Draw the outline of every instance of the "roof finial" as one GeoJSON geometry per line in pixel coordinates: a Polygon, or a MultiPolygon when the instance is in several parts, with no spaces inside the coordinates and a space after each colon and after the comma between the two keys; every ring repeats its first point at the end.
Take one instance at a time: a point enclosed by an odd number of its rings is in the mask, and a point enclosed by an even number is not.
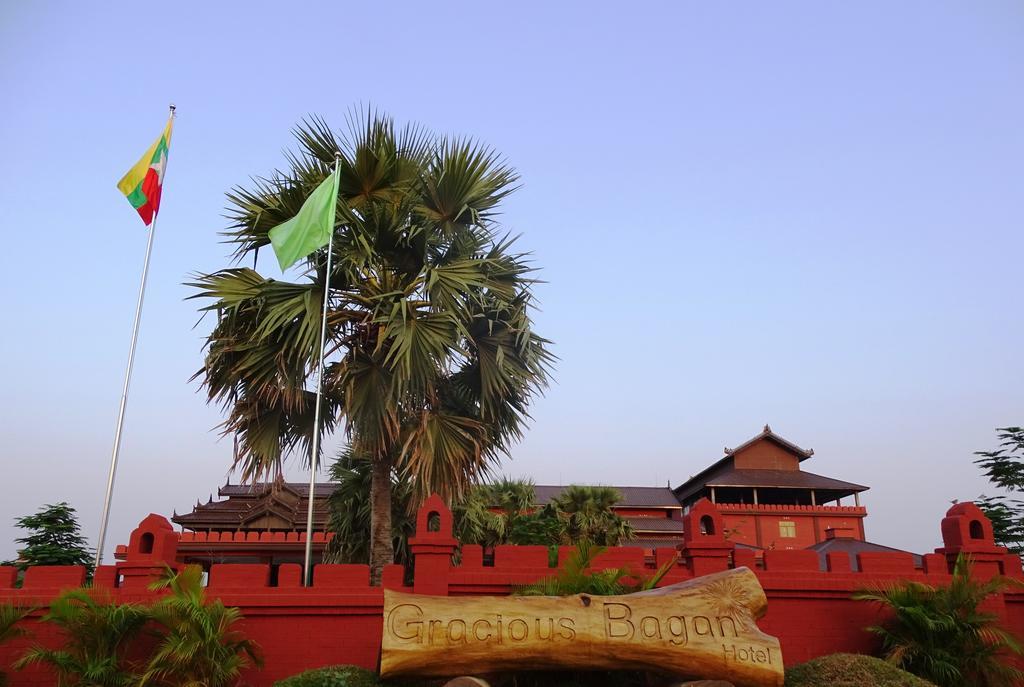
{"type": "Polygon", "coordinates": [[[766,423],[764,426],[763,431],[765,433],[771,433],[772,431],[770,425],[766,423]]]}

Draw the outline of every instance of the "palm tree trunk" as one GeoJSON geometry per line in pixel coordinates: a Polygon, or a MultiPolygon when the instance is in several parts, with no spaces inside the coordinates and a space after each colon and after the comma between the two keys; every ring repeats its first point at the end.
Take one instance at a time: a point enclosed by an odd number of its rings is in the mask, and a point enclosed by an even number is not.
{"type": "Polygon", "coordinates": [[[371,585],[380,585],[383,567],[394,562],[394,556],[392,536],[391,469],[391,460],[385,456],[372,461],[370,498],[371,502],[370,572],[371,585]]]}

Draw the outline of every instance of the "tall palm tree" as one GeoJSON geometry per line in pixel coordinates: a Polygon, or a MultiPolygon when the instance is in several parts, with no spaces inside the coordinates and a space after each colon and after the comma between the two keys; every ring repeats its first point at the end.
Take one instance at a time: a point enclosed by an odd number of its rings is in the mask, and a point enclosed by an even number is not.
{"type": "MultiPolygon", "coordinates": [[[[324,553],[324,561],[330,563],[357,563],[366,564],[369,560],[369,536],[371,529],[371,461],[365,456],[355,454],[346,448],[330,469],[330,478],[338,485],[328,500],[330,514],[328,528],[335,536],[327,543],[324,553]]],[[[412,491],[410,484],[392,470],[391,480],[392,500],[391,527],[395,562],[407,566],[411,561],[407,540],[415,535],[416,515],[411,507],[412,491]]]]}
{"type": "Polygon", "coordinates": [[[1019,660],[1024,654],[1024,648],[1016,637],[997,625],[998,615],[980,609],[987,598],[1016,583],[1008,578],[996,577],[986,581],[972,579],[970,559],[962,554],[956,560],[950,585],[936,588],[919,582],[908,581],[859,593],[853,598],[875,602],[892,613],[891,619],[882,625],[867,628],[881,639],[884,658],[899,667],[943,687],[1008,687],[1019,684],[1024,677],[1024,672],[1013,666],[1011,659],[1019,660]]]}
{"type": "MultiPolygon", "coordinates": [[[[228,194],[232,226],[227,234],[239,261],[269,244],[268,230],[295,215],[307,195],[329,174],[336,155],[340,154],[340,185],[327,321],[329,363],[324,373],[325,432],[342,425],[353,451],[371,458],[371,578],[378,583],[383,566],[392,561],[390,478],[394,469],[410,482],[418,499],[435,490],[450,499],[464,493],[521,435],[531,397],[546,385],[552,356],[530,325],[532,270],[525,255],[513,251],[513,240],[497,235],[496,207],[516,187],[517,175],[490,149],[472,140],[433,136],[412,125],[398,131],[390,118],[370,112],[351,118],[348,135],[338,136],[320,118],[305,122],[294,131],[300,150],[288,156],[288,168],[228,194]]],[[[203,309],[216,315],[200,377],[211,401],[222,403],[228,413],[223,430],[239,439],[236,462],[246,480],[279,474],[283,458],[297,450],[310,466],[320,458],[311,454],[315,390],[310,388],[315,368],[325,279],[326,250],[309,256],[305,278],[296,283],[268,279],[251,268],[233,267],[195,278],[196,296],[213,300],[203,309]]]]}
{"type": "Polygon", "coordinates": [[[552,501],[566,522],[565,531],[568,543],[586,541],[605,546],[617,546],[623,540],[633,537],[633,527],[614,511],[614,506],[622,500],[622,494],[613,487],[570,485],[552,501]]]}

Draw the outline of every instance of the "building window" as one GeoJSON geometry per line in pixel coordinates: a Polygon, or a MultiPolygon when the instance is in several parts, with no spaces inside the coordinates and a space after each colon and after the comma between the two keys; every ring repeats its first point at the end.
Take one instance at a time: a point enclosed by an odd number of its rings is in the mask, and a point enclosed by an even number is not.
{"type": "Polygon", "coordinates": [[[779,521],[779,535],[783,538],[796,538],[796,529],[795,522],[791,521],[779,521]]]}

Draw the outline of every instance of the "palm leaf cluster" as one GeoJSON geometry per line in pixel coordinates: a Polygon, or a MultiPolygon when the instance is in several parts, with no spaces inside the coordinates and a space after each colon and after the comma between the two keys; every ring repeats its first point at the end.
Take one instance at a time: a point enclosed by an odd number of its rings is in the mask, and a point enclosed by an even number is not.
{"type": "MultiPolygon", "coordinates": [[[[576,545],[581,541],[614,546],[633,536],[632,526],[614,512],[614,506],[622,498],[615,490],[605,487],[571,486],[564,491],[566,497],[537,508],[535,487],[530,480],[502,477],[491,482],[477,485],[452,505],[454,537],[463,544],[478,544],[488,549],[505,544],[550,546],[557,558],[557,545],[576,545]]],[[[337,486],[329,500],[329,528],[334,534],[325,551],[324,561],[334,563],[366,563],[369,559],[370,521],[370,460],[346,449],[332,466],[330,474],[337,486]]],[[[392,536],[396,562],[408,565],[411,561],[407,540],[415,534],[414,500],[411,486],[402,480],[396,471],[392,471],[392,536]]]]}
{"type": "Polygon", "coordinates": [[[264,277],[252,268],[234,267],[197,277],[192,285],[216,319],[206,343],[206,360],[198,374],[211,402],[222,403],[227,415],[223,430],[239,438],[236,465],[247,480],[279,474],[284,458],[296,452],[309,464],[313,429],[314,380],[323,299],[327,297],[327,365],[324,376],[325,432],[343,426],[353,451],[372,459],[371,478],[377,486],[373,508],[375,573],[390,555],[388,521],[390,472],[395,469],[420,498],[434,491],[451,500],[465,493],[522,434],[531,397],[545,387],[552,359],[544,340],[531,330],[533,272],[526,255],[514,251],[513,240],[500,234],[495,220],[500,202],[517,187],[517,175],[493,150],[470,139],[434,136],[417,127],[396,128],[391,119],[371,111],[350,117],[348,134],[335,134],[322,119],[307,120],[294,131],[299,151],[288,154],[286,168],[229,193],[229,240],[239,261],[269,244],[268,230],[296,214],[306,196],[328,175],[338,156],[340,183],[329,290],[325,295],[326,250],[317,251],[307,258],[305,275],[295,283],[264,277]]]}
{"type": "Polygon", "coordinates": [[[626,594],[654,589],[675,564],[675,560],[670,561],[661,566],[653,575],[645,576],[636,571],[624,567],[608,568],[596,570],[592,569],[596,558],[607,549],[588,540],[582,540],[556,575],[549,576],[535,583],[518,589],[517,593],[534,596],[563,596],[577,594],[587,594],[599,596],[626,594]]]}
{"type": "MultiPolygon", "coordinates": [[[[330,478],[338,485],[329,499],[329,519],[328,526],[334,537],[328,542],[324,552],[324,561],[328,563],[351,563],[368,564],[370,556],[371,507],[370,503],[371,479],[371,462],[367,457],[354,454],[350,449],[346,449],[330,468],[330,478]]],[[[390,475],[392,492],[391,530],[395,562],[405,565],[412,563],[407,541],[415,534],[416,524],[411,487],[393,468],[390,475]]]]}
{"type": "MultiPolygon", "coordinates": [[[[56,625],[62,631],[63,643],[56,649],[35,645],[14,665],[19,669],[32,664],[46,665],[56,673],[58,687],[226,687],[236,683],[243,668],[251,664],[261,664],[255,644],[243,636],[235,627],[242,616],[238,609],[225,607],[219,600],[207,602],[202,584],[202,569],[189,565],[178,574],[170,570],[152,589],[169,589],[168,594],[149,607],[132,603],[117,603],[97,589],[80,589],[64,592],[52,602],[42,621],[56,625]]],[[[0,630],[8,612],[0,608],[0,630]]]]}
{"type": "Polygon", "coordinates": [[[501,478],[492,482],[475,486],[465,498],[453,507],[454,536],[464,544],[478,544],[487,548],[507,544],[556,546],[560,541],[562,530],[561,522],[551,508],[537,509],[534,485],[528,480],[501,478]]]}
{"type": "Polygon", "coordinates": [[[86,685],[90,687],[132,687],[138,684],[139,675],[137,662],[131,660],[129,649],[133,641],[140,635],[149,619],[148,609],[140,605],[113,603],[99,593],[83,589],[66,591],[51,602],[49,609],[42,619],[59,627],[64,637],[63,645],[58,650],[34,645],[14,666],[19,669],[32,664],[47,665],[56,672],[59,687],[70,685],[86,685]]]}
{"type": "Polygon", "coordinates": [[[629,522],[615,513],[614,506],[622,500],[621,494],[615,487],[570,485],[554,499],[554,505],[564,521],[564,541],[571,543],[587,541],[606,546],[616,546],[622,541],[632,538],[635,532],[629,522]]]}
{"type": "Polygon", "coordinates": [[[162,630],[163,637],[139,681],[139,687],[161,686],[172,687],[214,687],[235,684],[242,669],[253,663],[262,664],[254,642],[247,639],[234,627],[242,617],[239,609],[225,606],[219,599],[207,602],[202,582],[203,570],[197,566],[187,566],[179,573],[168,570],[164,578],[150,587],[154,590],[167,589],[171,592],[152,607],[150,616],[162,630]]]}
{"type": "Polygon", "coordinates": [[[944,588],[911,581],[858,593],[854,598],[875,602],[893,614],[890,621],[867,629],[880,638],[885,658],[896,666],[943,687],[1009,687],[1024,679],[1024,673],[1011,664],[1010,658],[1024,656],[1024,649],[1014,636],[997,625],[998,615],[981,609],[986,599],[1002,591],[1013,582],[1000,576],[983,582],[972,579],[970,560],[962,554],[956,562],[950,584],[944,588]]]}

